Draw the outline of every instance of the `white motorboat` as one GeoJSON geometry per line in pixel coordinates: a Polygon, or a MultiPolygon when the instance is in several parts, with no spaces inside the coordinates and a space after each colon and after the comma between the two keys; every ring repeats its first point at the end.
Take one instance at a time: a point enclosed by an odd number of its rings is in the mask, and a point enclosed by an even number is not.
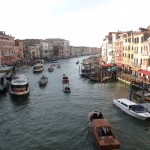
{"type": "Polygon", "coordinates": [[[121,98],[119,99],[115,99],[114,98],[113,103],[123,111],[128,114],[134,117],[142,120],[146,120],[146,119],[150,118],[150,113],[141,105],[129,100],[125,98],[121,98]]]}

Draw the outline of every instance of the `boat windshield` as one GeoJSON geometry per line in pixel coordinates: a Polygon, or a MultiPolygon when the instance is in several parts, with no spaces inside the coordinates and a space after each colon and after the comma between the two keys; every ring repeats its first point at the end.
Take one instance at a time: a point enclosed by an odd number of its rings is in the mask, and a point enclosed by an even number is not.
{"type": "Polygon", "coordinates": [[[132,105],[128,107],[133,111],[137,113],[141,113],[146,112],[145,108],[141,105],[132,105]]]}

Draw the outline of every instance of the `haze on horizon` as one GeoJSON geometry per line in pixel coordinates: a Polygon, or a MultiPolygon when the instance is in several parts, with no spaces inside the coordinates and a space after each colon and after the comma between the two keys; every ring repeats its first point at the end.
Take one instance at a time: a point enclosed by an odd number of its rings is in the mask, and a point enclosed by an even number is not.
{"type": "Polygon", "coordinates": [[[0,17],[1,21],[0,26],[0,31],[5,31],[6,34],[10,34],[17,39],[30,39],[32,38],[37,39],[56,38],[60,38],[65,39],[70,41],[70,45],[75,46],[83,46],[100,47],[103,40],[108,33],[108,32],[127,31],[133,30],[136,31],[141,27],[147,28],[150,24],[149,19],[150,14],[149,9],[150,0],[85,0],[12,0],[14,1],[6,0],[0,0],[0,7],[1,5],[0,13],[0,17]]]}

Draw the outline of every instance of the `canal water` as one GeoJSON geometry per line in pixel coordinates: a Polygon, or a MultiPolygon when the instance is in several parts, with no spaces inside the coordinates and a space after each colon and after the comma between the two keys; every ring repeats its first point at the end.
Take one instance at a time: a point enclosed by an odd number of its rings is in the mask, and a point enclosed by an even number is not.
{"type": "Polygon", "coordinates": [[[30,95],[26,98],[15,99],[10,97],[8,93],[5,95],[0,97],[0,150],[97,150],[97,147],[92,137],[87,115],[91,111],[96,110],[102,112],[105,118],[107,118],[112,127],[114,132],[121,144],[120,150],[150,150],[150,121],[144,121],[133,118],[129,116],[114,106],[112,100],[115,98],[129,97],[129,87],[118,82],[102,84],[100,83],[92,83],[87,79],[79,77],[79,65],[75,64],[79,60],[81,64],[84,57],[79,57],[77,58],[73,58],[60,60],[61,68],[54,67],[54,72],[49,72],[47,71],[49,64],[44,64],[45,70],[39,74],[33,74],[33,68],[31,68],[18,71],[25,74],[28,78],[30,90],[30,95]],[[67,94],[63,93],[63,86],[61,78],[64,73],[69,77],[70,83],[71,93],[67,94]],[[45,88],[40,88],[38,85],[38,81],[42,75],[46,75],[48,77],[49,81],[45,88]]]}

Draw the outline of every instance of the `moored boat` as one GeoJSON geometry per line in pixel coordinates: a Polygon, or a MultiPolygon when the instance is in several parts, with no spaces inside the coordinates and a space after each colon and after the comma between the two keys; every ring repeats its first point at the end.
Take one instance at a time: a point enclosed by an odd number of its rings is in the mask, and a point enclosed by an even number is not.
{"type": "Polygon", "coordinates": [[[129,100],[125,98],[121,98],[119,99],[115,99],[114,98],[113,103],[123,111],[131,116],[132,116],[139,119],[144,120],[148,119],[149,117],[150,119],[150,113],[141,105],[129,100]]]}
{"type": "Polygon", "coordinates": [[[91,127],[94,138],[99,148],[102,150],[119,149],[120,145],[120,143],[117,139],[107,119],[104,119],[102,114],[97,112],[90,112],[88,115],[89,120],[91,123],[91,127]]]}
{"type": "Polygon", "coordinates": [[[24,74],[17,74],[13,76],[12,75],[12,79],[10,85],[10,94],[18,96],[24,95],[28,95],[29,93],[29,84],[27,78],[24,74]]]}
{"type": "Polygon", "coordinates": [[[6,93],[9,86],[6,78],[6,73],[0,73],[0,94],[5,94],[6,93]]]}
{"type": "Polygon", "coordinates": [[[43,75],[40,79],[39,82],[39,86],[46,86],[48,82],[48,78],[47,77],[43,75]]]}

